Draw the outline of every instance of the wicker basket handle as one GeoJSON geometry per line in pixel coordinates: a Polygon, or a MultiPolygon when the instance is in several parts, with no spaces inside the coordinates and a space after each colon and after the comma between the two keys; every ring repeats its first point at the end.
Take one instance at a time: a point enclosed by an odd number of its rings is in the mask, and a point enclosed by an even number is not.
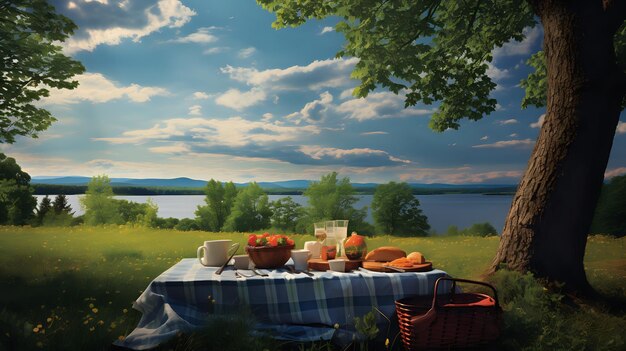
{"type": "Polygon", "coordinates": [[[432,306],[433,309],[437,307],[438,293],[437,295],[439,283],[442,281],[451,281],[453,284],[451,289],[450,294],[454,294],[456,290],[456,282],[466,283],[485,286],[491,289],[493,293],[493,297],[495,301],[495,308],[500,310],[500,307],[496,289],[490,284],[483,282],[464,279],[455,278],[447,277],[438,278],[435,284],[434,291],[432,306]]]}

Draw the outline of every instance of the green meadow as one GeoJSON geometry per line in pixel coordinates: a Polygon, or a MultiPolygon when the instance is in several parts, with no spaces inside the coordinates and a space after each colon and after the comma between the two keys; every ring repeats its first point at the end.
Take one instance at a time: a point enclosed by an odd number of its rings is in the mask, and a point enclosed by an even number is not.
{"type": "MultiPolygon", "coordinates": [[[[26,350],[35,349],[58,350],[107,350],[113,341],[126,335],[135,327],[141,315],[131,308],[132,303],[156,276],[183,258],[195,256],[196,248],[206,239],[229,238],[244,244],[248,235],[236,233],[185,232],[126,226],[82,227],[0,227],[0,350],[26,350]]],[[[536,286],[524,276],[497,276],[495,282],[502,293],[508,317],[501,346],[507,349],[560,349],[551,343],[563,343],[581,350],[589,349],[586,342],[599,342],[597,349],[619,349],[625,346],[623,331],[626,325],[623,303],[626,299],[626,258],[624,253],[626,238],[617,239],[604,236],[591,236],[588,242],[585,264],[590,281],[613,304],[579,304],[566,310],[544,303],[544,295],[553,300],[559,296],[536,286]],[[572,340],[563,340],[563,334],[553,335],[561,327],[547,333],[540,324],[553,323],[550,313],[563,324],[563,330],[570,330],[572,340]],[[528,318],[516,319],[528,305],[538,307],[528,318]],[[589,335],[579,336],[578,327],[589,335]],[[540,325],[527,325],[530,319],[540,325]],[[508,285],[513,285],[521,291],[516,292],[508,285]],[[581,341],[583,337],[591,341],[581,341]]],[[[402,238],[383,236],[368,239],[368,248],[390,245],[402,247],[407,251],[421,251],[435,266],[456,277],[478,279],[489,264],[498,246],[498,237],[448,237],[402,238]]],[[[305,235],[292,235],[298,246],[314,237],[305,235]]]]}

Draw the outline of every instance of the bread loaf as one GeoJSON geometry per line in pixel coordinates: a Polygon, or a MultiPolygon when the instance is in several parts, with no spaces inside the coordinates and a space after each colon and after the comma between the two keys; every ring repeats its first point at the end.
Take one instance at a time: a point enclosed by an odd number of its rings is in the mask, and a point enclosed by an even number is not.
{"type": "Polygon", "coordinates": [[[423,255],[419,252],[410,252],[412,253],[408,254],[407,258],[417,264],[421,264],[425,263],[425,259],[423,255]]]}
{"type": "Polygon", "coordinates": [[[370,252],[366,255],[365,260],[373,261],[386,262],[392,261],[402,257],[406,257],[406,252],[397,247],[385,246],[386,247],[381,247],[374,250],[370,252]]]}

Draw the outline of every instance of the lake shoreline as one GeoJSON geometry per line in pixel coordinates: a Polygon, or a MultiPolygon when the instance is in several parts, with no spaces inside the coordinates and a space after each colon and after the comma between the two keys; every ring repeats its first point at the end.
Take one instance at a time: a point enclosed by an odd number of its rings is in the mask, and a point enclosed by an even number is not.
{"type": "MultiPolygon", "coordinates": [[[[499,232],[501,231],[513,197],[512,195],[456,194],[426,194],[415,196],[420,202],[420,208],[427,217],[432,230],[437,233],[445,233],[449,226],[455,225],[460,229],[466,228],[476,223],[490,222],[499,232]]],[[[116,195],[115,198],[135,202],[144,203],[149,199],[159,207],[158,217],[191,218],[195,218],[195,211],[199,205],[205,205],[205,195],[198,194],[192,195],[175,195],[116,195]]],[[[354,207],[359,209],[367,206],[367,213],[366,222],[374,223],[371,210],[371,203],[374,195],[360,194],[354,207]]],[[[308,199],[303,195],[286,195],[268,194],[270,201],[289,196],[297,203],[303,206],[308,206],[308,199]]],[[[83,212],[80,206],[79,198],[82,194],[67,195],[68,201],[76,215],[81,215],[83,212]]],[[[39,203],[45,195],[36,195],[39,203]]],[[[57,194],[48,194],[52,197],[57,194]]]]}

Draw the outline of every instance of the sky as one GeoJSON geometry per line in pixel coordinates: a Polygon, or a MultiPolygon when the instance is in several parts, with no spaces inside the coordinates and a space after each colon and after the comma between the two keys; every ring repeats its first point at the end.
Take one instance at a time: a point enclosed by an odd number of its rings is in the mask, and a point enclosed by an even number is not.
{"type": "MultiPolygon", "coordinates": [[[[37,139],[19,138],[14,145],[1,145],[1,151],[15,159],[32,176],[91,176],[105,174],[111,177],[215,179],[238,182],[301,179],[315,180],[333,170],[355,182],[405,181],[419,183],[482,184],[516,184],[524,172],[546,109],[519,107],[524,93],[518,82],[532,71],[524,62],[541,47],[543,34],[540,27],[525,29],[526,39],[496,48],[487,74],[498,84],[492,96],[498,100],[497,110],[479,121],[463,121],[459,129],[437,133],[428,128],[428,121],[437,106],[419,105],[405,109],[403,97],[381,89],[360,100],[351,95],[358,82],[349,77],[358,58],[334,58],[344,43],[343,36],[333,30],[337,19],[313,20],[300,27],[276,30],[270,26],[275,17],[253,1],[105,0],[52,0],[56,8],[79,26],[72,37],[63,44],[64,52],[85,64],[86,72],[76,78],[81,85],[75,90],[54,91],[40,103],[59,119],[37,139]]],[[[605,176],[626,174],[626,116],[623,112],[605,176]]]]}

